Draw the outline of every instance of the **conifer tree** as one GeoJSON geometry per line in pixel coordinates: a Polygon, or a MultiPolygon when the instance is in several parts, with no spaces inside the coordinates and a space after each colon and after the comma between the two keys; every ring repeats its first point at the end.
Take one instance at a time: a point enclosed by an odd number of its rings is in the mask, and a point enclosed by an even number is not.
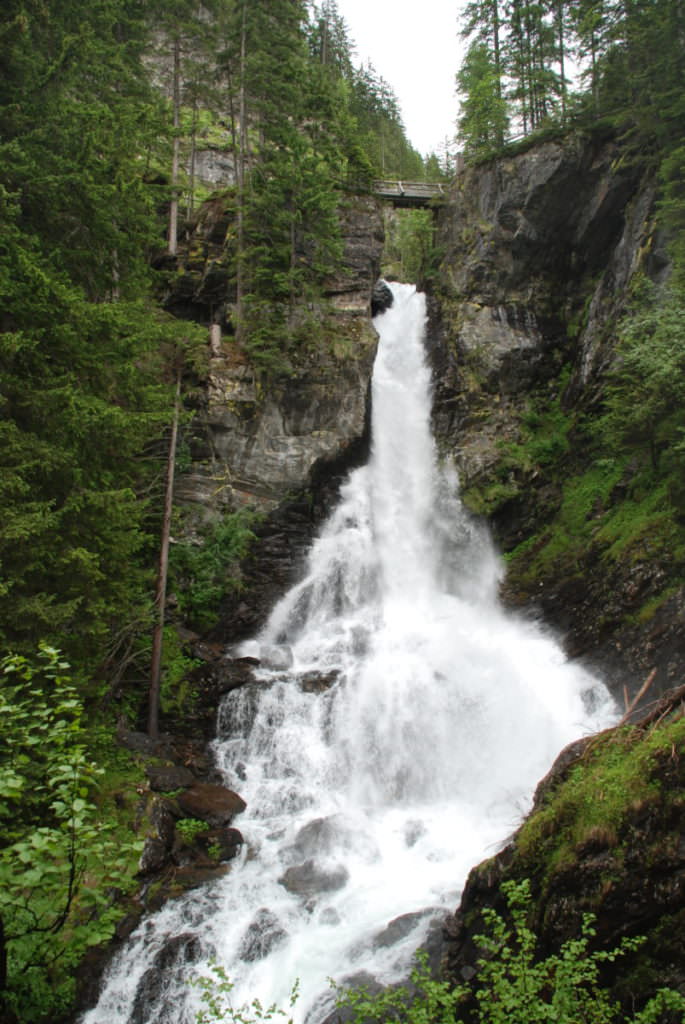
{"type": "Polygon", "coordinates": [[[496,64],[486,44],[476,41],[470,45],[457,77],[458,87],[463,97],[458,125],[459,134],[466,156],[477,158],[487,156],[500,146],[507,133],[508,121],[505,102],[501,94],[501,86],[496,64]]]}

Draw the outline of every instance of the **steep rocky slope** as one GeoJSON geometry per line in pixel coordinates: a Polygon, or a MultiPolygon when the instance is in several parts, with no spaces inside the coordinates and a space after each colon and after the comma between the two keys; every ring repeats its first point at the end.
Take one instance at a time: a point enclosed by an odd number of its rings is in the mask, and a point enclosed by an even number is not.
{"type": "Polygon", "coordinates": [[[618,559],[610,557],[599,536],[604,516],[626,496],[630,475],[578,513],[589,539],[561,543],[560,510],[569,502],[567,480],[592,468],[593,424],[615,355],[617,323],[639,276],[662,284],[669,272],[663,240],[654,225],[655,185],[647,165],[627,153],[613,137],[600,134],[545,142],[516,155],[468,169],[457,179],[449,203],[439,211],[437,243],[441,258],[435,286],[431,338],[436,380],[435,423],[441,449],[455,458],[468,504],[489,518],[503,552],[512,554],[503,596],[511,603],[539,613],[560,630],[569,652],[601,667],[617,686],[636,685],[657,667],[655,690],[672,686],[682,678],[685,649],[681,627],[684,605],[681,571],[675,570],[670,554],[644,536],[618,559]],[[583,415],[585,433],[577,428],[583,415]]]}
{"type": "Polygon", "coordinates": [[[234,304],[233,256],[226,242],[231,220],[221,196],[204,205],[194,232],[174,271],[166,301],[168,310],[207,324],[210,332],[209,372],[202,388],[200,406],[195,417],[191,468],[180,477],[176,493],[177,502],[198,504],[209,514],[248,503],[270,511],[288,494],[306,486],[316,464],[339,460],[364,433],[369,382],[377,338],[369,322],[371,293],[378,274],[383,241],[382,222],[377,204],[368,198],[346,202],[341,211],[343,258],[338,273],[327,282],[320,302],[297,311],[304,325],[304,340],[292,361],[291,372],[265,382],[234,341],[230,320],[234,304]]]}
{"type": "Polygon", "coordinates": [[[216,651],[254,631],[292,579],[321,515],[329,507],[339,476],[364,458],[367,443],[368,394],[377,338],[370,321],[372,293],[379,274],[384,235],[380,207],[372,197],[348,197],[340,207],[343,258],[336,274],[330,277],[318,302],[299,309],[305,339],[293,356],[290,373],[264,379],[235,342],[231,323],[235,301],[229,203],[220,194],[203,205],[191,236],[171,270],[166,307],[176,315],[207,324],[210,340],[208,372],[198,383],[198,399],[189,440],[190,463],[177,480],[174,499],[183,516],[185,535],[201,537],[208,524],[237,509],[250,508],[260,514],[253,551],[241,569],[243,584],[239,594],[228,597],[211,639],[217,641],[216,651]]]}

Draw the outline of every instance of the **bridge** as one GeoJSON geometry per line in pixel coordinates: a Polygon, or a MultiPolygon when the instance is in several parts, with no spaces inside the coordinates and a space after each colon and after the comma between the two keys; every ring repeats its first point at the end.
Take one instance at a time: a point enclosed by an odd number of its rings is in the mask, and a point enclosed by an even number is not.
{"type": "Polygon", "coordinates": [[[438,200],[446,197],[445,185],[438,183],[391,181],[375,181],[372,192],[378,197],[389,202],[396,208],[426,207],[438,200]]]}

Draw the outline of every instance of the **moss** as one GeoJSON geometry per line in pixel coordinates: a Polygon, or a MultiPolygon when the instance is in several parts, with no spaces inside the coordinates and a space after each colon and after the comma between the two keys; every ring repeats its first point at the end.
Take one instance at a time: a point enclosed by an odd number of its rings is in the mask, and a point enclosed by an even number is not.
{"type": "Polygon", "coordinates": [[[651,621],[663,606],[679,589],[678,584],[673,584],[648,599],[640,608],[636,614],[627,618],[627,621],[642,625],[651,621]]]}
{"type": "Polygon", "coordinates": [[[565,780],[549,793],[542,807],[523,825],[516,839],[517,858],[526,870],[542,873],[543,885],[560,871],[570,869],[589,845],[611,849],[615,865],[619,867],[624,851],[621,846],[631,823],[653,815],[668,818],[675,789],[663,786],[664,775],[670,767],[679,772],[680,761],[677,752],[685,747],[685,719],[679,718],[648,732],[634,726],[626,726],[596,737],[576,764],[571,767],[565,780]]]}
{"type": "Polygon", "coordinates": [[[192,844],[198,836],[207,834],[211,828],[206,822],[202,820],[190,817],[191,818],[182,818],[176,822],[176,832],[182,837],[185,842],[192,844]]]}
{"type": "Polygon", "coordinates": [[[498,481],[480,486],[473,485],[465,490],[462,496],[466,508],[475,515],[491,516],[510,501],[516,498],[520,491],[520,486],[512,480],[504,482],[498,481]]]}

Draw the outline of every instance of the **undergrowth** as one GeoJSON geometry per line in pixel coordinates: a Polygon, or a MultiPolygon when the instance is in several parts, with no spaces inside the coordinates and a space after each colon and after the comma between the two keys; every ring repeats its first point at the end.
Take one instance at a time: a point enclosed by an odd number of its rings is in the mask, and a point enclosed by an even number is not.
{"type": "Polygon", "coordinates": [[[678,797],[678,787],[664,786],[662,771],[664,764],[673,760],[674,753],[685,745],[685,719],[679,718],[649,732],[635,726],[626,726],[596,737],[562,783],[550,793],[543,805],[525,822],[517,836],[516,846],[524,871],[533,870],[534,865],[541,865],[547,882],[560,870],[569,868],[578,858],[579,852],[588,841],[613,849],[614,856],[619,862],[632,817],[653,805],[660,808],[659,813],[667,815],[669,807],[678,797]]]}

